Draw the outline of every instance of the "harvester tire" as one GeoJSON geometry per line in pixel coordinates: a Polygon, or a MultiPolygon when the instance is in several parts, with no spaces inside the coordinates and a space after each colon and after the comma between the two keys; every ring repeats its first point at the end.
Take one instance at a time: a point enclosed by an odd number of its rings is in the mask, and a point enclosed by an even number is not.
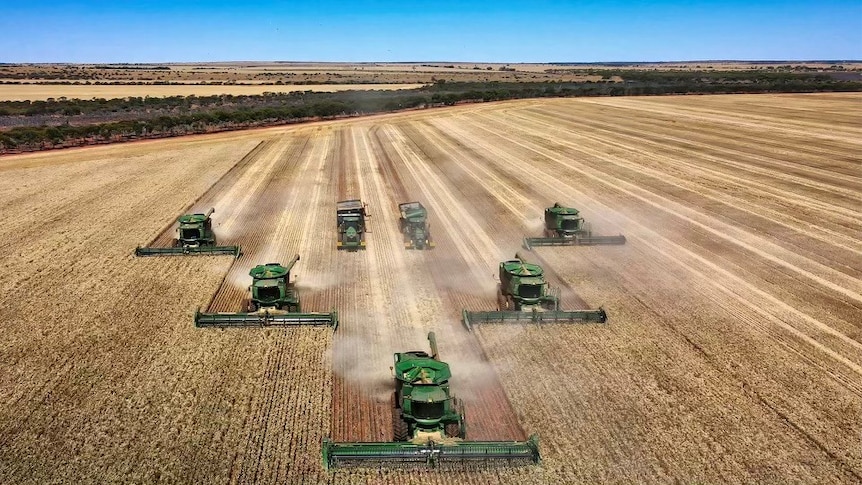
{"type": "Polygon", "coordinates": [[[446,437],[451,438],[464,438],[461,436],[461,427],[459,423],[455,422],[456,423],[450,423],[445,425],[445,433],[446,437]]]}
{"type": "Polygon", "coordinates": [[[393,421],[392,425],[393,431],[393,439],[397,442],[404,442],[409,440],[408,424],[403,418],[401,409],[393,407],[392,413],[393,417],[393,421]]]}
{"type": "Polygon", "coordinates": [[[501,285],[498,284],[497,300],[498,306],[498,311],[503,311],[507,310],[508,306],[506,297],[503,294],[501,285]]]}

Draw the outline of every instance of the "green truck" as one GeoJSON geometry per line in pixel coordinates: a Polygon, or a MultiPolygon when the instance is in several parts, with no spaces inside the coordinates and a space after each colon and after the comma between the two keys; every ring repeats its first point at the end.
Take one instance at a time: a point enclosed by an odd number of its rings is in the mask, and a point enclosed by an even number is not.
{"type": "Polygon", "coordinates": [[[410,249],[432,249],[435,245],[430,234],[430,223],[428,222],[427,211],[423,205],[419,202],[399,203],[400,216],[399,221],[400,229],[403,235],[405,248],[410,249]]]}
{"type": "Polygon", "coordinates": [[[338,239],[336,245],[339,250],[343,249],[353,251],[366,248],[365,234],[366,230],[365,220],[367,216],[366,211],[366,205],[357,199],[336,202],[336,207],[337,217],[338,239]]]}

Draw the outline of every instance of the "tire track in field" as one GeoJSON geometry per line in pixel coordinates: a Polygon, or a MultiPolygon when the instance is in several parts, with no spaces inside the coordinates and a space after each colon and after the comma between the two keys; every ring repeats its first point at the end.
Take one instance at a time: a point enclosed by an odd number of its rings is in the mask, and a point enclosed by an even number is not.
{"type": "Polygon", "coordinates": [[[852,140],[862,140],[862,133],[857,129],[841,127],[829,127],[827,132],[821,132],[825,129],[822,124],[804,123],[788,119],[777,120],[763,116],[750,116],[751,120],[742,119],[724,112],[688,106],[671,105],[664,103],[659,103],[642,98],[638,99],[614,100],[604,97],[600,102],[586,100],[584,102],[615,106],[625,103],[625,109],[667,116],[673,116],[677,119],[694,120],[700,120],[706,118],[712,121],[731,126],[738,126],[751,130],[769,130],[791,134],[804,138],[812,138],[857,144],[862,148],[862,142],[855,142],[852,140]]]}
{"type": "MultiPolygon", "coordinates": [[[[431,229],[438,247],[430,251],[412,251],[401,248],[396,249],[421,266],[410,269],[411,274],[424,276],[431,279],[430,286],[437,292],[433,307],[422,313],[435,315],[439,323],[435,330],[438,336],[444,360],[451,364],[453,372],[453,393],[460,398],[466,398],[469,432],[468,439],[524,439],[524,433],[499,380],[482,349],[471,335],[466,332],[460,322],[460,309],[480,304],[484,298],[476,298],[475,292],[463,292],[464,283],[452,285],[461,278],[459,271],[455,271],[454,282],[452,268],[463,268],[467,264],[453,252],[448,234],[431,229]],[[468,304],[462,296],[471,293],[475,301],[468,304]]],[[[391,191],[398,201],[411,201],[419,198],[420,190],[407,172],[402,174],[398,171],[403,169],[403,163],[394,147],[395,143],[383,131],[394,128],[386,126],[382,129],[374,128],[373,140],[381,162],[381,175],[391,183],[391,191]],[[406,189],[405,180],[411,189],[406,189]]],[[[435,218],[433,210],[429,209],[429,220],[435,218]]],[[[393,228],[398,227],[394,216],[391,223],[393,228]]]]}
{"type": "MultiPolygon", "coordinates": [[[[296,345],[295,340],[307,337],[325,339],[331,330],[327,328],[311,328],[296,327],[265,330],[274,344],[267,351],[266,375],[255,402],[259,404],[255,419],[248,429],[246,457],[240,468],[255,482],[265,481],[266,477],[278,476],[278,467],[283,461],[279,458],[289,452],[299,434],[284,434],[281,430],[294,428],[294,409],[307,403],[297,403],[290,369],[296,357],[295,352],[305,349],[296,345]]],[[[305,218],[302,208],[311,198],[316,185],[311,179],[317,176],[325,160],[324,155],[328,149],[328,139],[315,136],[303,152],[302,160],[296,170],[274,175],[273,182],[279,192],[269,203],[283,208],[278,216],[278,222],[271,226],[272,231],[268,246],[258,256],[258,264],[267,261],[284,262],[299,250],[305,228],[297,222],[305,218]],[[285,201],[285,194],[289,194],[285,201]]]]}
{"type": "MultiPolygon", "coordinates": [[[[790,316],[779,319],[769,314],[771,322],[842,364],[857,374],[862,370],[860,365],[797,328],[801,322],[807,323],[801,328],[809,328],[815,335],[824,334],[834,337],[853,347],[859,344],[825,324],[799,311],[721,268],[708,265],[723,277],[728,283],[720,283],[715,280],[715,274],[708,276],[699,271],[696,272],[721,291],[728,291],[729,287],[745,288],[747,296],[758,295],[766,304],[757,305],[759,309],[766,308],[780,308],[790,316]]],[[[591,169],[574,166],[555,153],[532,144],[511,139],[511,143],[519,146],[526,150],[543,156],[557,164],[570,169],[582,177],[603,185],[607,183],[607,178],[591,169]]],[[[562,196],[577,191],[572,186],[552,177],[548,177],[539,171],[533,175],[538,179],[545,179],[545,186],[562,196]],[[566,189],[561,191],[558,187],[566,189]]],[[[689,254],[694,257],[699,257],[687,249],[674,242],[656,234],[654,239],[661,240],[664,247],[671,247],[683,254],[689,254]]],[[[620,181],[612,185],[615,190],[657,207],[657,204],[649,202],[625,189],[620,181]]],[[[628,218],[627,226],[636,227],[641,231],[653,232],[641,223],[628,218]]],[[[751,304],[745,296],[731,291],[736,301],[747,305],[751,304]]],[[[605,205],[590,197],[586,197],[596,206],[600,207],[605,205]]],[[[491,131],[481,125],[475,125],[483,131],[491,131]]],[[[840,380],[844,385],[848,384],[846,380],[840,380]]],[[[676,261],[677,256],[669,260],[676,261]]]]}
{"type": "MultiPolygon", "coordinates": [[[[831,302],[829,306],[838,310],[845,322],[843,331],[852,335],[855,331],[853,314],[857,313],[858,305],[840,298],[836,298],[832,291],[827,291],[816,284],[809,282],[806,278],[797,276],[790,272],[786,272],[787,264],[783,265],[776,265],[773,260],[772,268],[767,271],[760,271],[760,276],[756,276],[767,281],[771,281],[776,278],[788,278],[811,289],[815,294],[820,295],[820,298],[829,299],[831,302]]],[[[836,255],[832,260],[801,248],[796,252],[784,250],[785,254],[800,254],[798,255],[810,254],[817,258],[813,261],[818,264],[833,262],[839,263],[843,260],[836,255]]],[[[670,193],[679,195],[679,191],[672,189],[664,189],[660,186],[654,187],[644,178],[638,178],[635,173],[628,179],[639,179],[638,185],[649,188],[655,193],[670,193]]],[[[846,275],[844,280],[851,281],[853,274],[862,274],[862,268],[858,269],[851,267],[842,267],[838,264],[838,269],[834,269],[846,275]]],[[[748,248],[739,248],[732,246],[728,248],[718,248],[718,250],[712,250],[714,254],[730,259],[728,255],[724,254],[728,251],[736,253],[746,250],[748,248]]],[[[715,246],[712,242],[713,237],[705,233],[699,239],[703,241],[700,245],[709,246],[715,246]]],[[[572,149],[586,149],[571,143],[561,140],[560,138],[559,142],[568,146],[572,149]]],[[[700,204],[698,199],[687,201],[686,207],[698,207],[700,204]]],[[[610,161],[610,163],[603,165],[603,168],[613,165],[624,166],[620,163],[610,161]]],[[[495,149],[493,145],[487,145],[485,149],[493,152],[495,149]]],[[[741,272],[751,272],[752,267],[745,269],[740,268],[741,272]]],[[[784,291],[784,285],[778,285],[776,290],[784,291]]],[[[728,211],[718,211],[719,216],[728,213],[728,211]]],[[[752,227],[762,227],[763,224],[758,225],[749,225],[752,227]]],[[[608,175],[614,176],[616,175],[608,170],[608,175]]],[[[847,260],[846,264],[853,264],[853,261],[847,260]]],[[[483,143],[479,139],[475,143],[483,143]]],[[[629,167],[633,172],[635,167],[629,167]]],[[[751,244],[757,246],[756,241],[751,244]]],[[[526,121],[521,126],[528,124],[526,121]]],[[[834,291],[834,287],[828,289],[834,291]]],[[[510,113],[509,118],[513,117],[510,113]]]]}
{"type": "MultiPolygon", "coordinates": [[[[334,253],[333,266],[338,269],[335,303],[342,321],[335,335],[333,345],[333,358],[332,439],[336,441],[372,441],[382,431],[370,429],[369,423],[373,411],[368,408],[372,405],[368,387],[373,385],[373,380],[367,376],[376,374],[377,369],[369,370],[369,360],[376,358],[363,347],[366,339],[362,329],[371,319],[367,306],[373,283],[368,276],[368,249],[351,252],[336,249],[337,233],[337,220],[334,200],[332,210],[327,223],[333,225],[333,240],[326,242],[334,253]]],[[[363,168],[359,160],[352,127],[345,127],[340,133],[338,165],[338,200],[360,199],[364,201],[366,196],[359,173],[363,168]]],[[[369,246],[374,243],[372,233],[366,232],[366,241],[369,246]]],[[[372,230],[370,217],[366,222],[366,230],[372,230]]],[[[372,214],[375,209],[369,207],[368,212],[372,214]]]]}
{"type": "MultiPolygon", "coordinates": [[[[758,182],[751,179],[735,176],[736,169],[730,172],[713,169],[684,161],[680,153],[672,153],[665,145],[634,135],[628,135],[619,128],[615,130],[590,126],[593,130],[608,135],[604,137],[589,135],[585,130],[577,131],[547,124],[559,118],[534,114],[535,118],[546,120],[541,126],[566,135],[555,140],[559,143],[564,139],[583,138],[601,145],[640,155],[639,160],[649,159],[655,163],[654,174],[664,180],[674,179],[685,180],[674,176],[662,165],[660,151],[670,152],[665,157],[671,156],[675,168],[684,167],[688,169],[686,173],[699,173],[698,184],[691,183],[686,185],[715,194],[714,200],[727,199],[739,200],[758,210],[745,209],[734,203],[734,208],[756,215],[767,213],[771,216],[771,221],[794,231],[801,227],[815,230],[804,232],[809,237],[816,238],[858,253],[862,254],[862,244],[855,236],[824,227],[824,222],[832,222],[840,212],[840,222],[834,223],[845,229],[859,223],[857,213],[816,199],[784,190],[773,189],[774,183],[758,182]],[[774,210],[772,206],[792,202],[795,215],[805,216],[804,211],[816,208],[821,212],[804,220],[787,213],[789,208],[778,205],[774,210]],[[746,189],[739,196],[726,189],[729,182],[733,188],[746,189]],[[721,190],[712,189],[702,185],[705,179],[717,185],[721,190]],[[612,142],[613,138],[630,140],[630,144],[612,142]],[[638,146],[653,146],[657,151],[642,150],[638,146]],[[821,231],[832,236],[832,240],[822,235],[821,231]]],[[[722,159],[696,154],[697,159],[709,160],[720,166],[724,163],[722,159]]],[[[519,119],[526,123],[538,124],[537,120],[512,113],[512,117],[519,119]]],[[[651,170],[639,163],[638,171],[651,170]]],[[[574,148],[574,144],[562,143],[574,148]]]]}
{"type": "MultiPolygon", "coordinates": [[[[193,202],[186,207],[179,215],[193,213],[202,213],[215,206],[215,202],[226,192],[233,190],[250,166],[255,164],[262,154],[266,152],[276,142],[276,138],[269,138],[261,141],[247,153],[223,175],[205,192],[193,202]]],[[[176,219],[174,219],[146,246],[151,247],[171,247],[175,236],[176,219]]],[[[236,210],[235,206],[221,208],[229,213],[236,210]]],[[[214,230],[218,239],[218,231],[217,226],[214,230]]],[[[217,217],[214,212],[213,221],[217,217]]],[[[222,241],[218,244],[226,245],[222,241]]]]}
{"type": "MultiPolygon", "coordinates": [[[[692,123],[695,128],[702,125],[702,129],[688,131],[685,137],[674,136],[673,132],[678,130],[676,120],[670,119],[665,121],[650,119],[650,126],[645,126],[641,121],[627,121],[625,117],[604,115],[600,114],[585,120],[550,106],[541,106],[530,112],[537,111],[576,124],[584,124],[591,127],[596,123],[602,125],[614,133],[618,130],[644,139],[649,134],[649,140],[663,147],[668,140],[690,152],[696,158],[710,157],[712,161],[744,171],[758,173],[776,179],[853,197],[853,189],[847,187],[848,180],[856,179],[852,164],[843,162],[839,165],[847,174],[816,167],[816,161],[824,156],[823,150],[819,148],[812,156],[817,157],[804,163],[797,152],[786,152],[788,145],[795,147],[799,144],[792,139],[782,145],[772,146],[769,137],[777,138],[781,131],[763,132],[758,136],[749,136],[743,131],[732,131],[726,126],[705,119],[702,124],[692,123]],[[747,163],[733,162],[744,159],[747,163]],[[633,133],[628,129],[636,129],[633,133]]],[[[852,148],[842,144],[842,149],[832,151],[833,158],[844,157],[852,148]]],[[[624,115],[624,110],[611,107],[624,115]]]]}
{"type": "MultiPolygon", "coordinates": [[[[726,148],[727,136],[713,135],[709,132],[692,130],[688,131],[685,138],[672,134],[678,129],[672,124],[652,123],[646,126],[629,121],[621,122],[617,119],[603,121],[603,117],[594,117],[584,120],[548,107],[542,107],[525,112],[545,120],[542,126],[557,125],[560,119],[572,124],[589,127],[591,130],[606,134],[605,143],[613,139],[629,139],[637,146],[649,146],[659,153],[668,152],[678,159],[681,152],[687,154],[693,159],[707,161],[714,166],[726,167],[730,170],[717,172],[745,184],[752,183],[750,178],[735,177],[736,173],[756,174],[768,179],[757,187],[773,195],[784,194],[796,187],[819,190],[820,198],[795,195],[815,207],[840,213],[851,218],[855,209],[854,204],[862,178],[850,177],[818,168],[817,173],[801,170],[799,175],[794,172],[792,161],[776,158],[774,153],[761,154],[764,145],[761,138],[752,138],[750,142],[741,143],[738,137],[734,138],[733,148],[726,148]],[[776,191],[773,187],[781,188],[780,180],[788,185],[784,190],[776,191]],[[840,198],[833,203],[821,200],[825,195],[832,199],[840,198]],[[820,181],[825,178],[831,182],[820,181]]],[[[572,133],[587,136],[586,129],[572,133]]],[[[847,155],[846,149],[840,155],[847,155]]],[[[631,144],[623,147],[631,149],[631,144]]],[[[795,157],[792,153],[786,157],[795,157]]]]}
{"type": "MultiPolygon", "coordinates": [[[[611,173],[606,173],[601,170],[583,165],[577,166],[561,159],[559,155],[532,143],[512,142],[540,154],[581,175],[586,176],[615,190],[635,198],[642,202],[676,217],[719,238],[737,245],[758,256],[807,278],[826,288],[843,295],[858,304],[862,304],[862,281],[787,250],[766,239],[749,234],[728,224],[708,218],[694,210],[677,203],[659,194],[646,190],[627,180],[615,178],[614,184],[607,183],[607,176],[616,177],[611,173]],[[840,284],[832,282],[837,280],[840,284]],[[760,248],[766,248],[769,252],[760,248]]],[[[600,152],[580,145],[578,150],[592,158],[613,164],[614,160],[600,152]]],[[[501,138],[501,133],[490,130],[486,125],[474,125],[478,128],[501,138]]],[[[497,123],[514,128],[515,126],[503,120],[497,123]]],[[[516,128],[523,130],[519,124],[516,128]]]]}
{"type": "MultiPolygon", "coordinates": [[[[517,415],[487,357],[478,342],[459,325],[459,308],[473,309],[484,308],[494,304],[495,291],[482,269],[498,250],[489,256],[485,253],[478,257],[467,240],[487,239],[487,234],[463,230],[463,224],[471,219],[447,186],[431,167],[431,159],[402,132],[387,125],[380,130],[386,141],[386,151],[391,150],[390,161],[399,160],[399,165],[392,164],[390,169],[403,171],[405,175],[398,176],[416,188],[409,198],[422,198],[434,218],[440,221],[445,231],[435,230],[434,235],[438,247],[423,254],[439,292],[447,297],[450,328],[447,333],[459,342],[456,355],[444,357],[452,364],[454,393],[465,399],[469,439],[503,440],[508,439],[522,440],[526,438],[517,415]],[[467,374],[467,379],[458,378],[459,369],[467,374]],[[463,272],[467,268],[471,270],[472,278],[463,272]],[[454,276],[451,267],[459,268],[454,276]],[[458,214],[457,223],[451,214],[458,214]]],[[[440,347],[451,345],[441,338],[440,347]]],[[[500,262],[494,261],[490,273],[500,262]]]]}
{"type": "Polygon", "coordinates": [[[241,241],[243,255],[234,262],[220,287],[211,300],[206,311],[211,312],[235,312],[241,310],[242,302],[247,294],[248,273],[249,269],[259,263],[259,259],[265,255],[268,249],[267,242],[273,240],[272,229],[278,216],[283,192],[287,187],[283,186],[283,178],[284,174],[297,169],[310,138],[306,134],[300,138],[283,141],[264,167],[248,171],[249,184],[240,196],[239,208],[222,225],[229,234],[229,239],[241,241]]]}

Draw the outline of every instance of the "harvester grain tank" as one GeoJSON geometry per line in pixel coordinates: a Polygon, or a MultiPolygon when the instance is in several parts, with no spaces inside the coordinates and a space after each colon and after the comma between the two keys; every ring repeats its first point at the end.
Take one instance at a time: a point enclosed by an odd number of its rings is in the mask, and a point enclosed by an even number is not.
{"type": "Polygon", "coordinates": [[[524,247],[529,250],[534,246],[596,245],[618,245],[625,244],[626,239],[623,235],[613,236],[593,236],[590,226],[580,215],[578,209],[565,207],[556,202],[552,207],[546,208],[544,212],[544,237],[530,237],[524,238],[524,247]]]}
{"type": "Polygon", "coordinates": [[[352,250],[365,249],[366,245],[365,238],[366,227],[365,229],[366,207],[359,199],[338,201],[336,206],[337,216],[338,238],[336,245],[339,250],[343,249],[352,250]]]}
{"type": "Polygon", "coordinates": [[[597,310],[560,310],[560,290],[550,286],[545,277],[543,269],[538,265],[526,262],[519,254],[514,259],[501,262],[499,266],[498,311],[478,312],[463,310],[462,321],[468,330],[472,331],[472,326],[479,323],[498,323],[517,322],[538,324],[547,323],[606,322],[607,318],[606,312],[601,307],[597,310]]]}
{"type": "Polygon", "coordinates": [[[397,465],[412,464],[431,466],[464,462],[479,462],[517,464],[539,463],[538,438],[534,435],[527,441],[466,441],[467,430],[463,403],[452,395],[449,382],[452,375],[448,364],[439,359],[435,334],[430,331],[428,338],[431,348],[431,354],[421,351],[395,353],[393,370],[395,388],[393,402],[393,441],[380,443],[368,442],[337,443],[325,440],[323,446],[324,467],[397,465]]]}
{"type": "Polygon", "coordinates": [[[245,327],[299,325],[329,325],[337,328],[337,312],[325,313],[302,313],[298,290],[290,279],[290,271],[299,259],[299,255],[295,255],[287,264],[271,263],[256,266],[250,270],[249,275],[253,278],[249,290],[249,295],[244,304],[246,312],[236,313],[202,313],[198,310],[195,316],[195,326],[200,327],[245,327]]]}
{"type": "Polygon", "coordinates": [[[404,237],[404,244],[406,249],[429,249],[435,246],[430,233],[430,224],[427,219],[427,211],[420,202],[399,203],[400,215],[399,223],[401,231],[404,237]]]}
{"type": "Polygon", "coordinates": [[[138,247],[134,253],[138,256],[173,255],[202,254],[233,254],[237,259],[240,254],[240,246],[218,246],[215,233],[212,228],[212,221],[211,216],[214,212],[214,207],[205,213],[185,214],[178,218],[177,236],[173,241],[173,246],[168,248],[146,247],[138,247]]]}

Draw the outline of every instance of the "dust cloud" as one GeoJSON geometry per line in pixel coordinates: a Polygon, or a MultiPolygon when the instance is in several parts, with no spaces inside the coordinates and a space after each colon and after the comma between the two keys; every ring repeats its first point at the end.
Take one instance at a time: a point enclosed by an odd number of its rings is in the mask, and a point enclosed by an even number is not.
{"type": "Polygon", "coordinates": [[[362,389],[376,400],[384,401],[389,399],[393,391],[392,374],[389,370],[393,365],[393,353],[417,350],[431,351],[426,338],[427,330],[416,328],[395,327],[388,322],[389,315],[379,315],[372,311],[358,311],[349,318],[363,324],[340,327],[338,337],[333,344],[333,367],[339,375],[352,384],[362,389]]]}
{"type": "Polygon", "coordinates": [[[299,290],[314,291],[321,291],[335,287],[340,284],[338,272],[330,271],[325,271],[320,268],[316,268],[311,273],[298,273],[293,277],[295,284],[299,290]]]}
{"type": "Polygon", "coordinates": [[[444,257],[438,258],[437,265],[445,269],[445,276],[437,282],[442,288],[454,291],[458,293],[476,297],[488,301],[490,305],[495,305],[497,289],[497,266],[488,267],[485,274],[477,275],[477,271],[472,271],[464,265],[464,261],[456,256],[444,257]]]}

